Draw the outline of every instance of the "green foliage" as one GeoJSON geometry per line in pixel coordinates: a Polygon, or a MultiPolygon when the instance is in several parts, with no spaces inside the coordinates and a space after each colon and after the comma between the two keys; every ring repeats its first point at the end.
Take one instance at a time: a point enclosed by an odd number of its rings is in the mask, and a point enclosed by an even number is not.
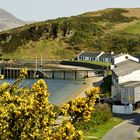
{"type": "Polygon", "coordinates": [[[124,15],[121,14],[123,13],[127,13],[128,11],[124,9],[118,8],[116,9],[109,9],[106,11],[100,16],[95,17],[95,18],[98,22],[99,20],[102,21],[103,20],[104,21],[108,20],[107,21],[115,23],[122,22],[129,22],[133,20],[134,19],[136,18],[132,17],[134,18],[124,16],[124,15]]]}
{"type": "Polygon", "coordinates": [[[86,134],[86,131],[92,131],[93,134],[93,131],[96,131],[96,126],[99,125],[103,124],[111,119],[112,117],[111,107],[107,104],[105,104],[107,103],[103,104],[100,103],[96,105],[95,110],[92,114],[91,117],[90,121],[86,123],[82,122],[78,122],[75,124],[77,128],[83,130],[86,134]]]}
{"type": "Polygon", "coordinates": [[[111,64],[112,63],[106,62],[102,62],[98,61],[100,62],[96,61],[91,61],[81,60],[77,62],[82,62],[86,63],[93,64],[105,67],[109,67],[111,64]]]}
{"type": "Polygon", "coordinates": [[[104,94],[106,94],[107,97],[111,96],[111,91],[112,79],[112,75],[108,75],[107,77],[103,78],[103,83],[101,85],[101,90],[102,90],[104,94]]]}
{"type": "Polygon", "coordinates": [[[92,116],[91,119],[92,120],[95,122],[93,123],[97,125],[101,124],[105,123],[105,122],[110,120],[112,116],[111,108],[112,107],[105,103],[103,104],[97,104],[96,109],[95,107],[95,111],[92,116]]]}
{"type": "Polygon", "coordinates": [[[89,140],[88,136],[96,137],[94,138],[97,140],[101,140],[106,133],[115,126],[122,122],[123,121],[119,118],[113,117],[111,119],[103,124],[98,125],[94,127],[93,126],[91,130],[90,128],[90,132],[89,130],[85,132],[84,140],[89,140]]]}
{"type": "Polygon", "coordinates": [[[123,31],[127,33],[134,34],[140,34],[140,21],[139,21],[133,25],[131,25],[124,29],[123,31]]]}
{"type": "Polygon", "coordinates": [[[132,53],[137,51],[140,45],[140,35],[136,35],[124,33],[116,33],[114,34],[109,34],[105,37],[108,39],[108,43],[110,44],[110,49],[115,52],[125,52],[132,53]]]}

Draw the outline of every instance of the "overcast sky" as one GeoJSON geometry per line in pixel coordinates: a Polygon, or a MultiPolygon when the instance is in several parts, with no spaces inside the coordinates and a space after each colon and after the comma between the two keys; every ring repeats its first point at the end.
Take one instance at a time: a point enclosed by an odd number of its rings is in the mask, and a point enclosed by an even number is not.
{"type": "Polygon", "coordinates": [[[101,9],[118,7],[121,8],[126,8],[135,7],[139,8],[140,6],[140,0],[0,0],[0,8],[4,9],[8,11],[14,15],[18,18],[22,20],[29,21],[35,21],[51,19],[60,17],[76,15],[86,12],[91,11],[101,10],[101,9]]]}

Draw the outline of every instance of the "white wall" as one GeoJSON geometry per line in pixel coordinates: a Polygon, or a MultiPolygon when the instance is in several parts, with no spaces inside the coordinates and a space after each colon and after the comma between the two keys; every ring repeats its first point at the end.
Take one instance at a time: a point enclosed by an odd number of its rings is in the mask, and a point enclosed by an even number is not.
{"type": "Polygon", "coordinates": [[[131,104],[129,103],[133,104],[134,102],[134,88],[130,87],[125,87],[121,88],[121,103],[124,104],[131,104]]]}
{"type": "Polygon", "coordinates": [[[140,70],[136,70],[138,71],[135,71],[127,75],[121,76],[118,78],[118,83],[122,83],[130,81],[140,81],[140,70]]]}
{"type": "Polygon", "coordinates": [[[130,60],[132,60],[136,62],[140,62],[138,61],[140,60],[128,54],[124,54],[118,57],[114,58],[114,64],[117,64],[121,62],[125,61],[129,59],[130,60]]]}
{"type": "Polygon", "coordinates": [[[134,101],[135,102],[136,102],[140,101],[140,87],[136,87],[134,90],[134,98],[135,96],[134,101]]]}
{"type": "Polygon", "coordinates": [[[129,104],[129,106],[121,105],[122,106],[117,105],[113,105],[112,108],[113,113],[124,114],[132,114],[133,112],[133,108],[132,104],[129,104]]]}
{"type": "Polygon", "coordinates": [[[85,57],[85,59],[83,59],[89,61],[91,59],[89,57],[85,57]]]}

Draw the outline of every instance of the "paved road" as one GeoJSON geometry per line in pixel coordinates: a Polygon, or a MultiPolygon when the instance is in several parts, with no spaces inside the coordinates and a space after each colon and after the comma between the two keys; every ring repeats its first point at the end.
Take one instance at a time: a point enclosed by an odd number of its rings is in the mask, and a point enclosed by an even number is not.
{"type": "Polygon", "coordinates": [[[102,140],[136,140],[138,137],[137,129],[140,127],[140,113],[138,113],[136,114],[124,116],[121,116],[125,121],[122,123],[114,127],[114,128],[107,132],[105,136],[104,136],[102,140]]]}

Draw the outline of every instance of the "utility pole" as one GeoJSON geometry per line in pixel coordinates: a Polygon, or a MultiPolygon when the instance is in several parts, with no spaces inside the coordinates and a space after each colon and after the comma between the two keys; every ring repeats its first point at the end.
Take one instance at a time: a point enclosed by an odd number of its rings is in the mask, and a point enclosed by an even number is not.
{"type": "Polygon", "coordinates": [[[42,62],[42,56],[41,59],[41,63],[40,68],[42,72],[42,65],[43,67],[42,62]]]}
{"type": "Polygon", "coordinates": [[[37,58],[36,56],[36,59],[35,68],[37,72],[37,58]]]}

